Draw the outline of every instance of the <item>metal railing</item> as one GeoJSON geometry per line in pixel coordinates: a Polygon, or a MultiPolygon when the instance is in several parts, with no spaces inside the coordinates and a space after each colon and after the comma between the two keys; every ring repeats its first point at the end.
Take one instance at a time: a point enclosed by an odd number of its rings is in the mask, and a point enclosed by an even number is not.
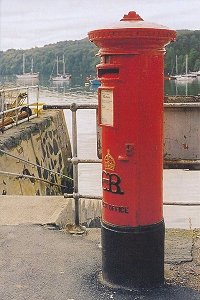
{"type": "MultiPolygon", "coordinates": [[[[67,160],[72,163],[73,167],[73,194],[64,194],[65,199],[66,198],[73,198],[75,203],[75,225],[78,226],[80,225],[79,208],[79,200],[80,198],[91,199],[102,200],[102,196],[94,195],[87,195],[81,194],[79,193],[78,184],[78,164],[81,163],[100,163],[103,161],[100,159],[93,160],[89,159],[79,159],[78,156],[77,146],[78,142],[77,133],[77,116],[76,114],[77,110],[82,109],[95,109],[97,112],[98,106],[94,104],[79,104],[73,103],[70,105],[44,105],[43,108],[44,110],[53,109],[70,109],[72,113],[72,157],[67,160]]],[[[200,206],[200,201],[195,202],[191,203],[187,202],[175,202],[165,201],[163,204],[167,206],[173,205],[180,206],[200,206]]]]}
{"type": "MultiPolygon", "coordinates": [[[[32,118],[38,116],[39,106],[39,86],[27,86],[25,87],[20,87],[0,90],[0,131],[5,132],[3,131],[22,122],[28,121],[32,118]],[[29,108],[33,106],[35,106],[36,113],[30,116],[30,115],[25,109],[26,115],[25,114],[21,120],[20,115],[22,111],[22,108],[29,108]],[[30,103],[29,94],[31,89],[36,89],[36,103],[30,103]],[[5,121],[8,116],[11,120],[11,124],[6,125],[5,121]]],[[[74,198],[75,206],[75,225],[79,226],[80,222],[79,215],[79,198],[103,200],[101,196],[89,195],[84,195],[79,193],[78,174],[79,176],[78,165],[81,163],[101,163],[101,159],[78,159],[78,151],[77,144],[78,146],[77,129],[77,110],[84,109],[93,109],[97,110],[98,106],[94,104],[79,104],[74,103],[67,105],[44,105],[42,109],[67,109],[71,110],[72,114],[72,157],[67,160],[72,163],[73,169],[73,194],[64,194],[64,198],[74,198]]],[[[195,202],[191,203],[185,202],[164,202],[164,205],[194,206],[199,206],[200,202],[195,202]]],[[[164,107],[179,107],[181,104],[175,104],[167,103],[164,107]]],[[[22,176],[21,174],[9,173],[13,176],[17,176],[19,179],[23,176],[28,178],[28,176],[23,174],[22,176]]],[[[198,104],[194,103],[193,106],[195,107],[199,107],[199,102],[198,104]]],[[[185,103],[180,106],[188,106],[185,103]]],[[[40,178],[35,178],[35,180],[40,180],[40,178]]]]}
{"type": "MultiPolygon", "coordinates": [[[[54,174],[67,179],[71,181],[73,181],[74,180],[70,177],[62,173],[51,170],[50,169],[39,165],[28,160],[22,158],[18,156],[12,154],[7,151],[0,149],[0,153],[7,155],[7,156],[15,159],[29,165],[33,166],[42,170],[44,170],[51,174],[54,174]]],[[[45,179],[38,177],[30,175],[24,174],[14,173],[10,171],[4,171],[0,170],[0,174],[8,176],[17,177],[15,178],[21,179],[26,178],[44,182],[51,185],[57,186],[62,188],[66,188],[67,187],[61,184],[54,183],[45,179]]]]}
{"type": "Polygon", "coordinates": [[[99,196],[83,195],[79,194],[78,181],[78,164],[83,163],[101,163],[101,159],[79,159],[78,156],[78,151],[77,144],[78,146],[77,129],[77,110],[82,109],[93,109],[97,110],[97,105],[93,104],[79,104],[73,103],[70,105],[44,105],[43,108],[44,110],[51,109],[70,109],[72,113],[72,157],[67,160],[72,163],[73,169],[73,194],[64,194],[65,199],[66,198],[73,198],[75,202],[75,225],[79,226],[80,224],[79,211],[79,200],[80,198],[93,199],[97,199],[101,200],[103,198],[99,196]]]}
{"type": "Polygon", "coordinates": [[[23,122],[28,121],[34,117],[38,117],[39,105],[39,86],[38,85],[34,86],[28,86],[12,88],[4,89],[0,89],[0,130],[2,133],[6,130],[23,122]],[[35,95],[36,100],[34,103],[30,103],[30,90],[36,90],[36,97],[35,95]],[[35,111],[33,114],[33,107],[35,111]]]}
{"type": "Polygon", "coordinates": [[[2,171],[0,169],[0,175],[6,175],[4,176],[14,177],[18,179],[30,179],[30,180],[43,182],[47,184],[63,188],[65,188],[67,187],[61,184],[54,183],[48,180],[38,177],[31,175],[15,173],[8,171],[10,172],[2,171]]]}

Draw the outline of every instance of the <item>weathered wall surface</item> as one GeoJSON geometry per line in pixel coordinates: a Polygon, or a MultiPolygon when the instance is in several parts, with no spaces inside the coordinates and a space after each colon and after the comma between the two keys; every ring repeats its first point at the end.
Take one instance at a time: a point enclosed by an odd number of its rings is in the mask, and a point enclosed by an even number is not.
{"type": "Polygon", "coordinates": [[[44,168],[72,177],[72,166],[67,162],[67,158],[71,157],[71,147],[68,132],[65,121],[63,112],[59,110],[53,111],[43,112],[36,118],[12,128],[0,134],[0,149],[19,158],[19,159],[14,158],[0,151],[0,194],[6,195],[58,195],[64,192],[72,192],[72,180],[63,177],[50,172],[44,168]],[[5,172],[12,173],[30,175],[43,180],[41,181],[31,178],[23,178],[9,174],[1,174],[1,172],[5,172]],[[28,162],[38,165],[37,167],[28,163],[28,162]],[[20,161],[22,159],[29,162],[20,161]]]}
{"type": "Polygon", "coordinates": [[[172,168],[179,168],[200,169],[200,96],[166,96],[164,100],[165,100],[164,118],[164,157],[165,167],[172,168]]]}

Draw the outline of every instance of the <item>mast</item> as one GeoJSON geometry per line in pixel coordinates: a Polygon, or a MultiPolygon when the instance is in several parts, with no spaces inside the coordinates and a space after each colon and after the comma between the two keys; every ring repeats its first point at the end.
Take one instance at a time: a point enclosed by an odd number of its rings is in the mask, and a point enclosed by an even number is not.
{"type": "Polygon", "coordinates": [[[65,66],[64,53],[63,56],[63,75],[65,75],[65,66]]]}
{"type": "Polygon", "coordinates": [[[33,57],[31,60],[31,74],[33,74],[33,57]]]}
{"type": "Polygon", "coordinates": [[[176,76],[178,73],[178,59],[176,54],[176,76]]]}
{"type": "Polygon", "coordinates": [[[25,54],[23,54],[23,74],[25,74],[25,54]]]}
{"type": "Polygon", "coordinates": [[[188,55],[186,55],[186,74],[188,74],[188,55]]]}
{"type": "Polygon", "coordinates": [[[58,68],[58,55],[57,58],[57,75],[59,75],[58,68]]]}

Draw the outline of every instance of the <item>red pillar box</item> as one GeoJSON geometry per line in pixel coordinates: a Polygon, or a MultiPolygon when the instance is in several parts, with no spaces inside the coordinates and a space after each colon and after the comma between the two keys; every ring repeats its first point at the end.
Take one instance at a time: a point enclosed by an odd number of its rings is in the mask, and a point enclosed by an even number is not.
{"type": "Polygon", "coordinates": [[[111,28],[100,29],[89,32],[89,39],[100,48],[99,54],[102,62],[97,66],[98,77],[101,81],[101,86],[98,90],[99,110],[99,123],[102,127],[102,176],[103,194],[102,217],[102,275],[104,280],[110,283],[128,287],[153,286],[164,283],[164,228],[162,194],[163,142],[163,90],[164,86],[163,69],[164,46],[175,39],[176,32],[159,25],[144,22],[141,17],[134,12],[129,12],[120,22],[111,28]]]}

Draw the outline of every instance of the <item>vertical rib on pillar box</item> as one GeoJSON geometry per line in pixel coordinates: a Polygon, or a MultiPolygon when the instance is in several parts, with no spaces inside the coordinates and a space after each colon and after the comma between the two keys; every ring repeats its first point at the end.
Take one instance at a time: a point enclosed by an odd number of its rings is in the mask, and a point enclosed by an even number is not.
{"type": "Polygon", "coordinates": [[[163,140],[163,89],[164,81],[163,74],[164,46],[175,39],[176,32],[162,26],[144,22],[141,17],[134,12],[129,12],[119,23],[110,28],[99,29],[89,32],[89,39],[100,48],[99,53],[102,62],[97,66],[98,77],[101,81],[101,86],[98,90],[99,108],[99,123],[102,127],[102,165],[103,169],[102,176],[103,194],[102,217],[102,274],[104,281],[126,287],[146,287],[159,285],[164,282],[164,228],[162,194],[163,140]]]}

